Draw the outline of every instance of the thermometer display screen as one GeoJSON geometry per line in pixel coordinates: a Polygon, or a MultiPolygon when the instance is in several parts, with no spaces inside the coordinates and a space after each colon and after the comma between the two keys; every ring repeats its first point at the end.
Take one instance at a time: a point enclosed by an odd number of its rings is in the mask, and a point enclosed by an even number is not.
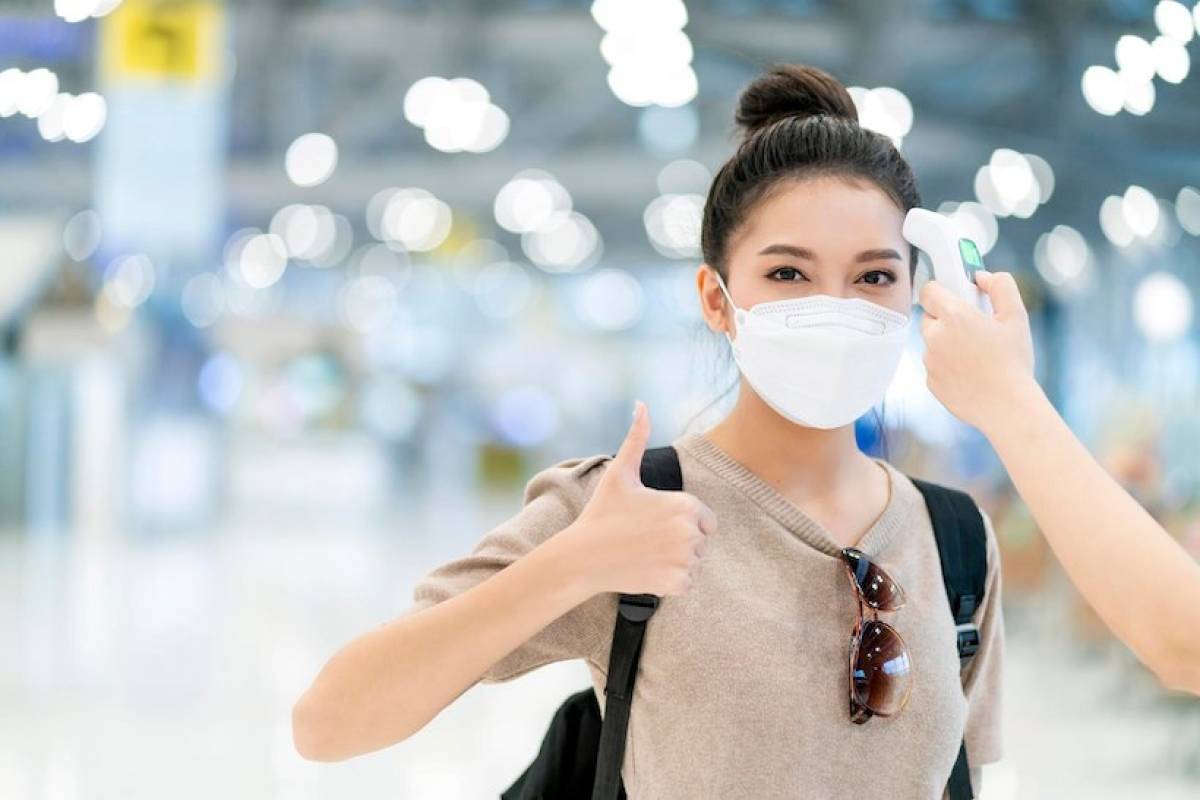
{"type": "Polygon", "coordinates": [[[985,269],[981,256],[977,247],[973,241],[966,238],[959,239],[959,250],[965,267],[969,275],[978,270],[985,269]]]}

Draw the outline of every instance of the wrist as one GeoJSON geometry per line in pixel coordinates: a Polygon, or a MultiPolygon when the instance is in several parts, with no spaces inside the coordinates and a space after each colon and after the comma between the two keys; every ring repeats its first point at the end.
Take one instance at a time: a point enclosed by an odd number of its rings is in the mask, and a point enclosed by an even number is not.
{"type": "Polygon", "coordinates": [[[1047,408],[1053,410],[1047,395],[1031,374],[1013,386],[1011,392],[1003,399],[1003,403],[992,413],[986,416],[979,428],[995,446],[998,439],[1006,438],[1027,426],[1047,408]]]}
{"type": "Polygon", "coordinates": [[[556,533],[534,550],[539,557],[540,567],[552,591],[558,593],[571,608],[589,599],[599,591],[594,584],[592,572],[589,568],[589,560],[579,552],[578,540],[574,533],[576,523],[572,523],[568,528],[556,533]]]}

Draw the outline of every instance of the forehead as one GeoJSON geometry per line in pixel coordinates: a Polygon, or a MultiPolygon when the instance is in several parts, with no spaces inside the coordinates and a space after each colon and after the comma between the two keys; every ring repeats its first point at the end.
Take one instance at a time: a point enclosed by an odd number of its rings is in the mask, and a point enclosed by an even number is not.
{"type": "Polygon", "coordinates": [[[735,249],[759,246],[777,242],[801,244],[817,252],[847,250],[856,252],[866,247],[903,244],[901,232],[904,213],[883,190],[868,181],[852,181],[846,178],[825,176],[785,182],[750,210],[732,244],[735,249]]]}

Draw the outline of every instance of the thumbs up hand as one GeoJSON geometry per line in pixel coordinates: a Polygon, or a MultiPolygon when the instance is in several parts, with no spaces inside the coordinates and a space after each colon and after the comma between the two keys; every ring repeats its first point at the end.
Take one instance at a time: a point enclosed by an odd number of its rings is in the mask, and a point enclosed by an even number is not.
{"type": "Polygon", "coordinates": [[[976,284],[990,299],[994,313],[988,314],[969,304],[935,281],[928,281],[920,292],[920,302],[926,313],[921,322],[921,331],[926,343],[925,362],[928,388],[955,416],[987,433],[988,422],[1012,411],[1032,392],[1041,392],[1034,377],[1034,353],[1027,311],[1011,273],[978,271],[975,275],[976,284]]]}
{"type": "Polygon", "coordinates": [[[687,591],[709,535],[717,530],[716,515],[695,496],[681,491],[661,491],[643,486],[640,477],[640,466],[649,436],[650,424],[645,405],[638,400],[631,426],[619,450],[607,466],[587,504],[576,521],[559,535],[572,544],[575,557],[584,560],[594,593],[613,592],[632,594],[677,595],[687,591]]]}

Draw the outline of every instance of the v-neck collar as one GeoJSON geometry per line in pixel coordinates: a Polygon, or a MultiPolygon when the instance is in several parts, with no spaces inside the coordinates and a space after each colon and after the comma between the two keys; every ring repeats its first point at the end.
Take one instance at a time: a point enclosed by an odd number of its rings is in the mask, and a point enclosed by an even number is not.
{"type": "MultiPolygon", "coordinates": [[[[701,433],[683,434],[672,443],[677,447],[685,449],[699,461],[739,489],[786,528],[812,547],[833,557],[840,557],[841,547],[827,529],[808,515],[763,478],[729,455],[701,433]]],[[[883,459],[872,458],[889,476],[889,499],[883,511],[861,538],[856,547],[869,555],[880,555],[909,521],[917,490],[896,468],[883,459]]]]}

